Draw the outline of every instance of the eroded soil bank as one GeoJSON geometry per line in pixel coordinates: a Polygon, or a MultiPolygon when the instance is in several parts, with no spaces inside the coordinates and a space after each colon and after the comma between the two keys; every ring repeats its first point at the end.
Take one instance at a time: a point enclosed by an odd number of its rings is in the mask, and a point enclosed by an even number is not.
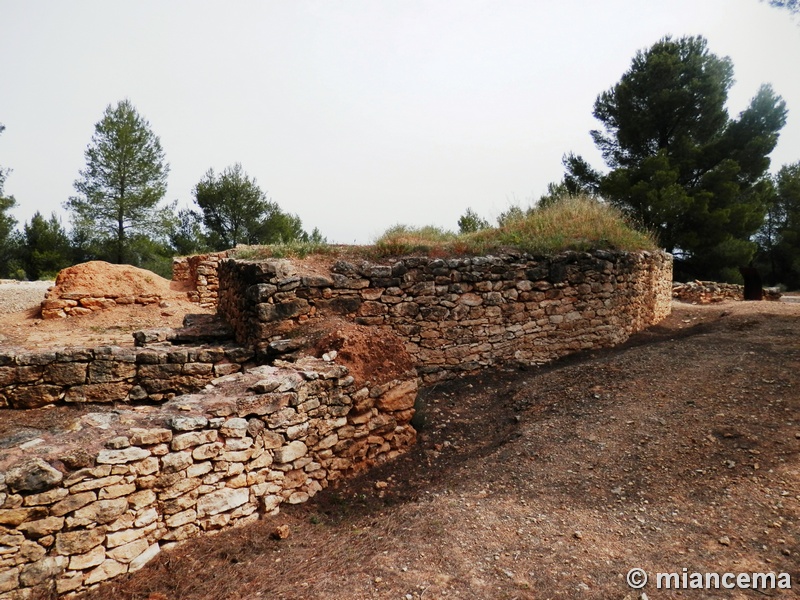
{"type": "Polygon", "coordinates": [[[639,598],[625,583],[625,574],[634,566],[655,572],[788,572],[793,590],[656,590],[653,583],[643,590],[652,598],[796,598],[800,583],[800,304],[731,302],[706,307],[675,304],[672,316],[659,326],[635,336],[623,347],[575,357],[538,370],[486,374],[429,388],[420,396],[420,439],[413,452],[269,520],[199,540],[161,556],[133,576],[114,581],[90,597],[138,600],[246,598],[324,599],[409,598],[639,598]],[[278,525],[288,525],[289,538],[278,540],[271,536],[278,525]]]}

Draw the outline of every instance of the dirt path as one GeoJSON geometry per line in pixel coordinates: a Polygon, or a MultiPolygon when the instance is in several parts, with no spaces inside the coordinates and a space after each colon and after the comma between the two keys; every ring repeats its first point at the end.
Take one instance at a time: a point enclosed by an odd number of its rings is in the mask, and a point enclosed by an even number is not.
{"type": "Polygon", "coordinates": [[[143,570],[101,588],[92,598],[156,600],[246,598],[325,599],[442,599],[640,598],[626,583],[626,573],[638,566],[654,577],[656,572],[788,572],[792,590],[657,590],[653,582],[644,589],[649,598],[795,598],[800,590],[800,305],[772,303],[728,303],[711,307],[677,305],[668,322],[635,337],[623,347],[574,358],[543,369],[489,374],[427,389],[420,400],[421,441],[412,453],[271,519],[195,541],[157,558],[143,570]],[[280,541],[270,537],[277,524],[287,524],[292,536],[280,541]]]}

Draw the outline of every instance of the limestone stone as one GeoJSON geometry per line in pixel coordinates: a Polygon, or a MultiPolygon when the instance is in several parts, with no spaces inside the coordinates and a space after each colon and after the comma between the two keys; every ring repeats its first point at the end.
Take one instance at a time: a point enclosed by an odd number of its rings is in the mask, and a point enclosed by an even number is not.
{"type": "Polygon", "coordinates": [[[108,557],[123,563],[129,563],[148,549],[149,545],[145,539],[139,539],[124,545],[119,546],[108,551],[108,557]]]}
{"type": "Polygon", "coordinates": [[[112,559],[107,559],[97,567],[88,573],[84,581],[85,586],[92,585],[104,581],[121,574],[127,572],[127,565],[112,559]]]}
{"type": "Polygon", "coordinates": [[[276,432],[264,431],[261,435],[261,439],[263,440],[263,444],[265,449],[273,449],[280,448],[285,442],[284,437],[280,434],[276,432]]]}
{"type": "Polygon", "coordinates": [[[134,493],[136,490],[136,483],[121,483],[116,485],[100,489],[99,498],[102,499],[111,499],[129,495],[134,493]]]}
{"type": "Polygon", "coordinates": [[[134,522],[134,527],[140,528],[151,524],[155,522],[158,518],[158,513],[156,509],[151,507],[143,510],[136,516],[136,520],[134,522]]]}
{"type": "Polygon", "coordinates": [[[289,463],[305,455],[308,450],[306,444],[298,440],[294,440],[288,444],[279,448],[274,451],[274,460],[278,463],[289,463]]]}
{"type": "Polygon", "coordinates": [[[172,452],[166,455],[161,458],[162,466],[162,471],[165,473],[174,473],[184,469],[193,463],[192,454],[188,451],[181,452],[172,452]]]}
{"type": "Polygon", "coordinates": [[[14,567],[7,569],[0,569],[0,594],[16,590],[19,586],[19,581],[20,567],[14,567]]]}
{"type": "Polygon", "coordinates": [[[67,556],[84,553],[99,545],[105,540],[106,532],[104,528],[98,528],[86,530],[84,529],[56,534],[55,545],[56,552],[61,555],[67,556]]]}
{"type": "MultiPolygon", "coordinates": [[[[159,459],[155,456],[151,456],[137,462],[131,463],[129,464],[134,473],[140,476],[149,475],[158,471],[159,467],[159,459]]],[[[155,447],[150,451],[152,452],[155,447]]]]}
{"type": "Polygon", "coordinates": [[[83,573],[77,573],[77,574],[60,577],[56,582],[56,592],[60,595],[68,593],[79,589],[83,584],[83,573]]]}
{"type": "Polygon", "coordinates": [[[47,509],[43,507],[29,507],[25,508],[0,509],[0,525],[7,525],[15,527],[26,521],[44,518],[47,514],[47,509]]]}
{"type": "Polygon", "coordinates": [[[19,491],[40,492],[50,488],[62,481],[63,477],[62,473],[40,458],[33,458],[6,471],[5,478],[7,487],[15,492],[19,491]]]}
{"type": "Polygon", "coordinates": [[[222,450],[223,446],[222,442],[213,442],[215,443],[205,444],[193,448],[192,453],[193,460],[201,461],[215,458],[222,450]]]}
{"type": "Polygon", "coordinates": [[[129,434],[131,444],[138,446],[141,445],[150,445],[165,442],[170,442],[172,439],[172,430],[161,428],[152,428],[148,429],[142,428],[131,428],[129,434]]]}
{"type": "Polygon", "coordinates": [[[129,571],[132,572],[139,570],[148,562],[160,553],[160,545],[157,543],[153,543],[142,553],[131,561],[129,567],[129,571]]]}
{"type": "Polygon", "coordinates": [[[218,436],[218,432],[214,429],[202,431],[193,431],[174,436],[170,446],[173,451],[179,451],[187,448],[215,442],[218,436]]]}
{"type": "Polygon", "coordinates": [[[110,549],[119,546],[127,544],[135,540],[142,538],[145,534],[144,528],[136,528],[134,529],[127,529],[115,532],[108,533],[106,540],[106,547],[110,549]]]}
{"type": "Polygon", "coordinates": [[[197,512],[193,509],[188,509],[171,515],[165,519],[165,524],[171,528],[176,528],[184,525],[188,523],[194,523],[197,519],[197,512]]]}
{"type": "Polygon", "coordinates": [[[58,532],[64,527],[64,517],[46,517],[46,518],[34,521],[28,521],[19,525],[17,529],[24,532],[29,536],[34,538],[38,538],[58,532]]]}
{"type": "Polygon", "coordinates": [[[15,408],[22,409],[30,409],[42,407],[57,402],[62,392],[62,387],[57,385],[42,384],[38,385],[32,385],[20,386],[6,391],[7,399],[10,405],[15,408]]]}
{"type": "Polygon", "coordinates": [[[23,502],[24,506],[29,506],[48,505],[56,502],[67,496],[69,492],[65,488],[58,487],[42,493],[26,496],[23,502]]]}
{"type": "Polygon", "coordinates": [[[114,485],[124,480],[123,477],[119,475],[109,475],[109,476],[92,479],[75,484],[70,487],[70,492],[74,494],[81,492],[97,489],[114,485]]]}
{"type": "Polygon", "coordinates": [[[192,416],[181,415],[173,417],[170,421],[170,425],[174,431],[192,431],[205,428],[208,424],[208,418],[201,416],[192,416]]]}
{"type": "Polygon", "coordinates": [[[220,429],[220,433],[225,437],[244,438],[247,433],[248,423],[246,419],[236,417],[225,420],[220,429]]]}
{"type": "Polygon", "coordinates": [[[149,489],[145,489],[131,494],[128,498],[128,502],[131,509],[138,510],[149,506],[156,502],[156,496],[155,492],[149,489]]]}
{"type": "Polygon", "coordinates": [[[405,410],[413,407],[416,399],[417,391],[417,383],[415,379],[411,379],[400,383],[383,394],[377,401],[377,405],[380,410],[391,411],[405,410]]]}
{"type": "Polygon", "coordinates": [[[249,499],[249,492],[246,488],[236,489],[227,489],[227,488],[205,495],[198,499],[197,506],[197,513],[199,517],[204,517],[209,515],[213,515],[233,509],[246,503],[249,499]]]}
{"type": "Polygon", "coordinates": [[[79,509],[74,513],[74,517],[79,520],[85,520],[96,523],[105,524],[114,520],[127,510],[128,504],[126,497],[107,500],[98,500],[79,509]]]}
{"type": "Polygon", "coordinates": [[[83,554],[72,555],[69,560],[68,568],[71,570],[83,570],[100,565],[106,558],[106,550],[101,544],[88,552],[83,554]]]}
{"type": "Polygon", "coordinates": [[[55,556],[51,557],[47,557],[23,567],[19,575],[19,582],[22,586],[29,587],[33,587],[45,582],[55,579],[65,568],[68,562],[66,558],[62,556],[55,556]]]}

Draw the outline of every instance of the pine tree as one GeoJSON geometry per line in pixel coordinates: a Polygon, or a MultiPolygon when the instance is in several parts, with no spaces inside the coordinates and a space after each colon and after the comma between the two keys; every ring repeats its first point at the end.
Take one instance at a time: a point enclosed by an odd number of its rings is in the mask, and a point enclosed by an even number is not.
{"type": "Polygon", "coordinates": [[[111,248],[106,253],[113,262],[121,263],[137,260],[131,244],[137,237],[162,238],[166,236],[170,214],[170,208],[159,208],[159,203],[165,195],[169,168],[158,137],[151,131],[149,123],[140,116],[130,101],[126,99],[106,108],[102,119],[95,126],[95,132],[85,154],[87,165],[73,185],[78,195],[70,198],[64,206],[72,213],[75,228],[83,232],[88,241],[101,248],[111,248]]]}

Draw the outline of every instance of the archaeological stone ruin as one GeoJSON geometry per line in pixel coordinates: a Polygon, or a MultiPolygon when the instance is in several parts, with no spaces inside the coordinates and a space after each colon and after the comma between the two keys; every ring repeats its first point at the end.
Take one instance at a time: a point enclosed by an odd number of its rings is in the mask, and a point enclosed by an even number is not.
{"type": "Polygon", "coordinates": [[[672,259],[667,253],[598,251],[539,257],[514,252],[496,256],[444,258],[405,257],[386,262],[334,258],[324,267],[283,259],[251,261],[216,255],[176,261],[176,278],[191,284],[190,297],[217,310],[215,321],[188,323],[186,330],[137,331],[132,347],[60,348],[46,352],[8,351],[0,352],[0,412],[79,404],[89,410],[34,438],[0,439],[0,600],[28,598],[36,589],[52,586],[60,595],[85,590],[118,575],[137,570],[161,552],[192,537],[275,514],[283,504],[302,503],[338,480],[396,457],[413,446],[417,434],[411,425],[418,386],[491,368],[542,364],[577,351],[615,345],[668,316],[672,295],[672,259]]]}

